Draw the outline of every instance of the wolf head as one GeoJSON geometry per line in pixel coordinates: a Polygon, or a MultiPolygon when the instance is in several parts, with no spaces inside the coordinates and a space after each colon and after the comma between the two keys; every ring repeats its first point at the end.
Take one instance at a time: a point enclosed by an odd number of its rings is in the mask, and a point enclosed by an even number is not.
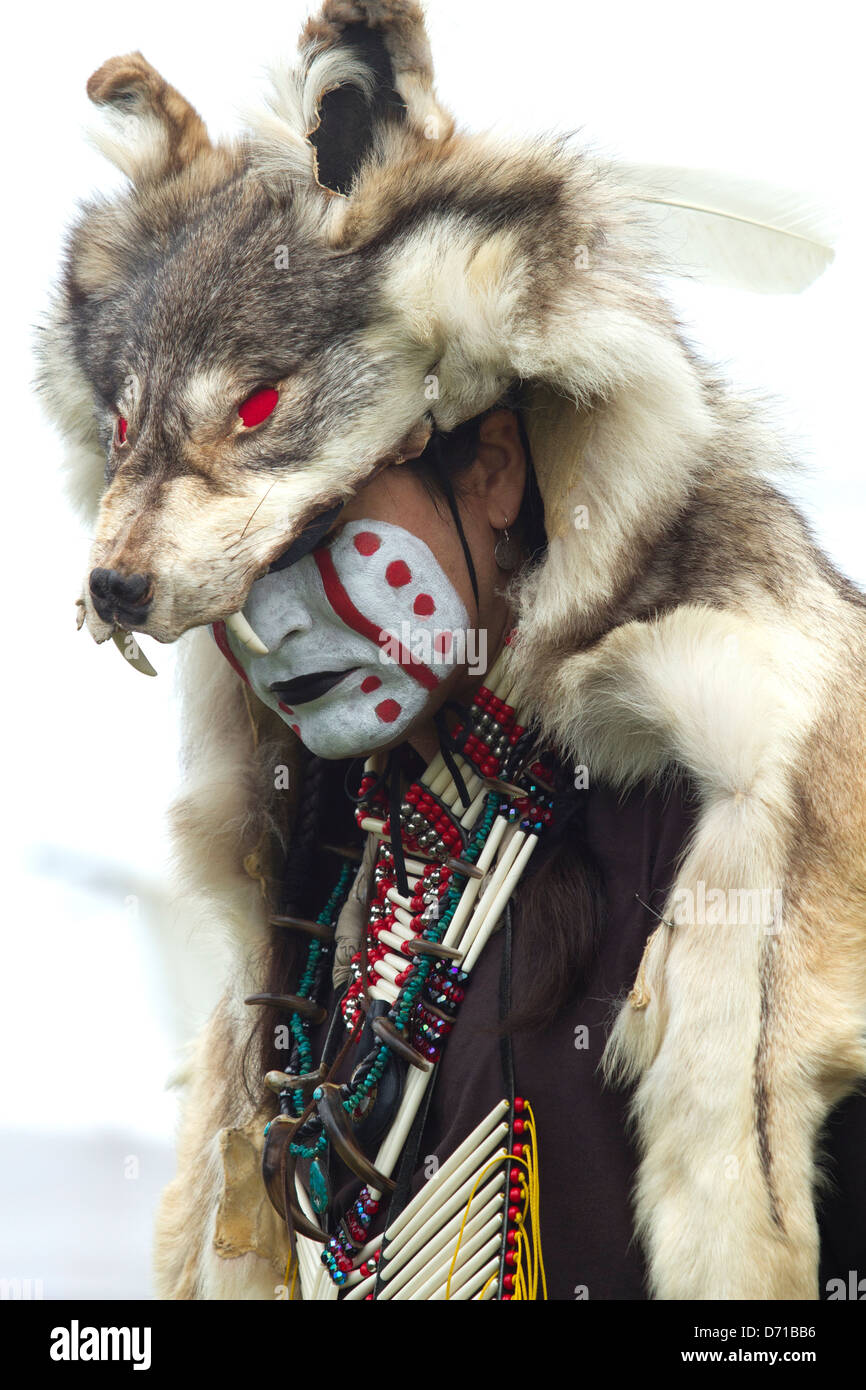
{"type": "MultiPolygon", "coordinates": [[[[77,494],[96,524],[80,602],[91,634],[101,642],[120,625],[171,642],[187,629],[227,618],[241,609],[251,587],[318,516],[346,500],[380,469],[421,454],[434,427],[446,430],[490,407],[516,382],[525,382],[550,537],[569,532],[576,450],[586,453],[585,414],[632,387],[633,419],[615,424],[620,470],[651,382],[664,396],[664,430],[691,443],[705,425],[699,384],[645,273],[649,263],[628,198],[604,170],[558,143],[513,143],[460,134],[435,97],[422,11],[408,0],[329,0],[302,33],[298,66],[277,76],[269,108],[235,144],[213,145],[194,109],[137,54],[110,60],[89,79],[89,96],[113,117],[118,133],[100,143],[131,180],[127,192],[88,204],[70,236],[62,281],[43,340],[41,386],[49,410],[76,446],[77,494]]],[[[627,520],[612,535],[627,553],[634,488],[621,497],[627,520]]],[[[654,419],[648,442],[652,458],[661,422],[654,419]]],[[[652,478],[640,503],[654,500],[652,478]]]]}

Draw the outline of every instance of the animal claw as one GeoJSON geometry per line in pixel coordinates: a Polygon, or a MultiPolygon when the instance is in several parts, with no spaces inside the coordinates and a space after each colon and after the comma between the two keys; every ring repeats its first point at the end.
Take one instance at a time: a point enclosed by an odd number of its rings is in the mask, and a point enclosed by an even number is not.
{"type": "Polygon", "coordinates": [[[396,1185],[392,1179],[377,1170],[360,1149],[354,1134],[354,1128],[342,1104],[340,1087],[332,1083],[324,1083],[314,1094],[318,1096],[317,1111],[335,1151],[347,1166],[370,1186],[381,1192],[393,1192],[396,1185]]]}

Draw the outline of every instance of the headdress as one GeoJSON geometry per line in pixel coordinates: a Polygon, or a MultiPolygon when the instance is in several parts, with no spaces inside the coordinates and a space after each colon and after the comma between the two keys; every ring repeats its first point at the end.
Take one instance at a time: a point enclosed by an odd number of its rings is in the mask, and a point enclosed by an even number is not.
{"type": "MultiPolygon", "coordinates": [[[[306,1297],[347,1287],[349,1297],[390,1288],[431,1297],[538,1291],[536,1155],[522,1153],[523,1101],[511,1094],[465,1142],[483,1155],[483,1171],[466,1170],[464,1145],[443,1165],[432,1211],[422,1201],[393,1215],[378,1247],[365,1239],[403,1147],[424,1117],[418,1104],[486,935],[505,917],[510,893],[550,815],[550,770],[531,742],[536,735],[572,752],[597,709],[563,707],[563,654],[582,651],[629,616],[628,596],[642,556],[682,512],[683,499],[710,470],[719,434],[737,440],[746,460],[763,452],[690,352],[654,284],[672,261],[652,224],[655,208],[717,220],[726,209],[708,201],[694,177],[676,188],[678,172],[616,169],[561,142],[508,141],[462,134],[436,97],[422,13],[411,0],[328,0],[304,30],[297,68],[277,74],[271,103],[240,147],[213,146],[194,110],[137,55],[110,61],[90,81],[90,96],[133,128],[109,147],[134,184],[130,197],[89,209],[73,239],[72,269],[48,336],[49,405],[78,448],[79,490],[92,509],[104,481],[105,441],[93,419],[93,391],[81,366],[81,305],[94,315],[124,281],[129,245],[169,242],[189,203],[238,192],[252,225],[276,208],[290,254],[310,254],[317,273],[367,277],[344,339],[349,346],[340,381],[366,384],[343,410],[317,398],[295,467],[280,467],[230,551],[205,508],[182,518],[191,563],[166,566],[177,589],[152,631],[167,642],[189,629],[226,619],[254,647],[257,635],[239,614],[254,578],[314,547],[340,506],[383,467],[417,457],[427,444],[516,392],[543,504],[547,549],[517,586],[519,626],[510,652],[425,773],[405,787],[377,763],[367,770],[359,815],[375,849],[365,859],[376,890],[351,968],[341,1023],[365,1028],[376,1039],[346,1089],[307,1066],[306,1026],[319,1016],[331,942],[350,942],[352,869],[343,867],[316,920],[276,922],[311,938],[309,957],[296,993],[286,998],[299,1065],[271,1079],[281,1101],[265,1146],[265,1181],[291,1228],[306,1297]],[[322,1136],[366,1173],[367,1191],[337,1232],[313,1229],[328,1213],[327,1189],[313,1175],[322,1136]],[[429,1274],[409,1263],[429,1239],[437,1259],[429,1274]],[[310,1189],[294,1185],[293,1164],[311,1163],[310,1189]],[[326,1235],[324,1266],[309,1244],[326,1235]],[[466,1211],[469,1179],[481,1209],[466,1211]],[[366,1118],[370,1118],[370,1153],[359,1139],[366,1118]],[[494,1174],[496,1162],[509,1167],[507,1188],[494,1174]]],[[[240,937],[251,919],[249,884],[225,861],[251,823],[273,840],[272,807],[249,771],[250,749],[238,728],[244,694],[221,687],[219,708],[195,706],[195,753],[207,767],[176,813],[196,850],[188,856],[209,891],[217,879],[240,937]]],[[[732,224],[785,250],[772,258],[788,288],[799,287],[827,261],[827,248],[799,218],[768,217],[742,190],[726,189],[732,224]]],[[[112,636],[114,622],[97,611],[92,589],[81,605],[96,639],[112,636]]],[[[735,256],[737,276],[768,284],[758,256],[735,256]]],[[[597,763],[620,769],[622,750],[605,746],[601,730],[597,763]]],[[[242,859],[249,876],[266,883],[264,860],[254,851],[242,859]]],[[[337,325],[341,303],[333,294],[326,327],[337,325]]],[[[127,446],[126,417],[119,417],[117,445],[127,446]]]]}

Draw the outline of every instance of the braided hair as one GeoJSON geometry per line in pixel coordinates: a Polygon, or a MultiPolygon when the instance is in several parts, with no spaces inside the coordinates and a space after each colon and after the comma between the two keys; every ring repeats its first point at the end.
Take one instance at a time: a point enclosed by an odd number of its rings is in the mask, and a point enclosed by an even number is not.
{"type": "MultiPolygon", "coordinates": [[[[327,762],[303,749],[301,765],[302,782],[277,909],[282,914],[306,917],[317,908],[320,896],[318,862],[329,780],[329,766],[327,762]]],[[[263,1006],[248,1039],[241,1059],[241,1079],[248,1098],[254,1105],[260,1101],[263,1075],[270,1069],[281,1069],[286,1059],[275,1047],[276,1028],[291,1017],[284,1010],[263,1006]]],[[[289,992],[289,982],[296,976],[305,943],[298,933],[271,926],[267,954],[264,992],[280,994],[289,992]]]]}

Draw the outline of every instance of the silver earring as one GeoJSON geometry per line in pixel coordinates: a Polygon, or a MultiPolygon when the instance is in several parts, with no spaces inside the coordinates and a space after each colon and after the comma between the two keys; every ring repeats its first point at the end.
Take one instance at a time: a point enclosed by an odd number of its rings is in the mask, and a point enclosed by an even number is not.
{"type": "Polygon", "coordinates": [[[519,549],[517,543],[511,539],[508,529],[508,519],[506,515],[503,531],[496,543],[494,550],[494,558],[498,567],[505,571],[512,571],[517,567],[519,560],[519,549]]]}

